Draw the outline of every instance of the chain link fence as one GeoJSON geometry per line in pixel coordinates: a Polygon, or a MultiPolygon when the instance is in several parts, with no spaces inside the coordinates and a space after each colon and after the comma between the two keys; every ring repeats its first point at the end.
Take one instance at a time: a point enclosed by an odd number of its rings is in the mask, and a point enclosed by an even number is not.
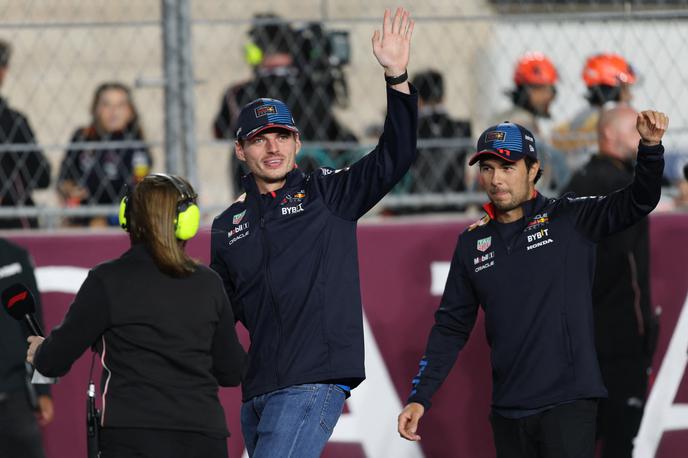
{"type": "MultiPolygon", "coordinates": [[[[236,184],[240,168],[232,158],[234,123],[238,109],[248,98],[270,95],[285,99],[295,113],[305,144],[298,161],[306,171],[319,166],[342,167],[363,156],[375,145],[384,119],[385,103],[383,74],[371,52],[370,37],[380,25],[383,8],[393,6],[380,1],[293,0],[277,4],[261,0],[250,2],[211,0],[189,2],[180,0],[27,2],[8,0],[0,4],[0,38],[12,47],[7,66],[2,72],[0,119],[0,227],[20,227],[113,224],[116,205],[125,183],[131,184],[152,170],[186,174],[199,189],[206,218],[226,207],[241,190],[236,184]]],[[[549,108],[550,117],[537,117],[538,141],[552,144],[580,113],[590,110],[581,73],[587,57],[599,53],[619,53],[633,66],[637,80],[630,88],[633,108],[656,108],[667,113],[672,123],[666,138],[668,184],[679,182],[681,168],[688,158],[688,42],[688,1],[465,1],[433,0],[425,2],[401,2],[417,19],[409,74],[423,94],[418,162],[381,206],[392,213],[446,210],[458,211],[483,200],[466,160],[479,133],[502,116],[513,113],[514,70],[519,57],[532,50],[544,53],[557,68],[556,95],[549,108]]],[[[555,194],[565,178],[554,178],[542,192],[555,194]]],[[[554,170],[557,155],[547,153],[545,166],[554,170]]],[[[594,141],[587,140],[588,153],[594,149],[594,141]]],[[[590,129],[572,135],[590,136],[590,129]]]]}

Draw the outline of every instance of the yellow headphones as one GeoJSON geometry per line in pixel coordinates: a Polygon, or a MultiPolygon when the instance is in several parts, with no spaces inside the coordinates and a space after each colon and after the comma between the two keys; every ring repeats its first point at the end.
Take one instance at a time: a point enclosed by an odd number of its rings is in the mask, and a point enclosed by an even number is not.
{"type": "MultiPolygon", "coordinates": [[[[162,178],[171,183],[180,194],[176,210],[176,217],[174,221],[176,238],[180,240],[188,240],[195,236],[198,231],[200,223],[200,211],[195,202],[197,198],[196,193],[182,180],[176,176],[163,173],[156,173],[148,176],[153,176],[162,178]]],[[[119,222],[121,227],[129,233],[130,228],[128,222],[130,215],[130,207],[128,204],[130,197],[129,189],[126,194],[122,199],[120,203],[119,214],[119,222]]]]}

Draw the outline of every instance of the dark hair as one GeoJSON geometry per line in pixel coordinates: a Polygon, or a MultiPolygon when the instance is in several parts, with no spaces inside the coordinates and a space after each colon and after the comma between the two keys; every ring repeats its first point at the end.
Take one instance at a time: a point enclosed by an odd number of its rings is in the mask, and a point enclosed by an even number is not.
{"type": "Polygon", "coordinates": [[[601,106],[610,101],[620,102],[622,87],[620,83],[618,86],[600,85],[591,86],[588,88],[588,92],[585,97],[592,106],[601,106]]]}
{"type": "MultiPolygon", "coordinates": [[[[180,197],[180,193],[170,180],[160,176],[150,175],[144,178],[142,182],[137,185],[129,197],[128,204],[128,224],[130,224],[130,238],[133,243],[142,243],[146,246],[160,270],[174,277],[182,277],[190,275],[197,268],[197,263],[184,252],[185,242],[178,240],[175,234],[175,222],[177,218],[177,208],[180,197]]],[[[185,183],[189,190],[193,192],[191,185],[181,177],[177,177],[185,183]]]]}
{"type": "MultiPolygon", "coordinates": [[[[530,170],[533,165],[538,161],[534,158],[530,156],[525,156],[524,159],[527,171],[528,170],[530,170]]],[[[534,180],[534,184],[538,182],[543,174],[543,170],[541,166],[536,175],[534,180]]]]}
{"type": "Polygon", "coordinates": [[[281,17],[273,13],[260,13],[253,16],[254,24],[248,32],[253,42],[262,50],[264,54],[270,54],[283,53],[292,54],[295,47],[295,33],[288,23],[284,21],[281,17]]]}
{"type": "Polygon", "coordinates": [[[416,74],[412,81],[413,86],[415,86],[422,101],[426,103],[441,103],[444,97],[444,86],[442,74],[434,70],[428,70],[423,72],[416,74]]]}
{"type": "Polygon", "coordinates": [[[103,134],[102,129],[98,121],[96,114],[96,109],[102,98],[104,93],[110,90],[116,90],[125,92],[129,106],[132,112],[132,118],[127,124],[125,129],[127,134],[136,139],[143,140],[144,136],[143,130],[140,125],[138,112],[134,103],[132,94],[130,88],[125,84],[118,82],[106,82],[101,84],[97,87],[92,100],[91,107],[91,114],[92,118],[91,123],[90,130],[94,130],[98,134],[103,134]]]}
{"type": "Polygon", "coordinates": [[[12,47],[10,43],[0,38],[0,68],[4,68],[8,66],[9,62],[12,52],[12,47]]]}
{"type": "MultiPolygon", "coordinates": [[[[507,95],[509,95],[513,104],[524,109],[532,114],[536,116],[542,116],[549,117],[548,113],[542,113],[537,110],[532,104],[530,100],[529,89],[529,85],[518,85],[512,90],[507,92],[507,95]]],[[[556,86],[552,85],[551,87],[555,94],[557,93],[556,86]]]]}

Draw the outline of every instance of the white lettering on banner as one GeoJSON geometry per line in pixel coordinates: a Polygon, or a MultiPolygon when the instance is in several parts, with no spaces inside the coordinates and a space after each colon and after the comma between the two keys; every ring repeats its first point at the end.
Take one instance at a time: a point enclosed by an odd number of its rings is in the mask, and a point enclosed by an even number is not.
{"type": "Polygon", "coordinates": [[[12,276],[18,274],[22,272],[22,267],[19,262],[15,262],[10,264],[0,267],[0,278],[4,278],[12,276]]]}
{"type": "MultiPolygon", "coordinates": [[[[396,429],[395,419],[402,410],[402,406],[368,322],[365,313],[363,313],[364,342],[366,369],[366,380],[352,392],[352,396],[346,401],[350,412],[341,416],[330,438],[330,442],[360,443],[367,457],[423,458],[424,454],[418,443],[400,439],[396,429]]],[[[241,458],[249,458],[245,450],[241,458]]]]}
{"type": "Polygon", "coordinates": [[[450,262],[432,261],[430,267],[431,273],[431,277],[430,294],[434,296],[440,296],[443,294],[447,280],[450,268],[450,262]]]}
{"type": "Polygon", "coordinates": [[[664,431],[683,430],[688,429],[688,404],[675,404],[674,400],[688,365],[688,356],[686,352],[688,345],[688,296],[687,296],[673,334],[646,404],[642,421],[638,434],[635,440],[633,458],[654,458],[664,431]]]}

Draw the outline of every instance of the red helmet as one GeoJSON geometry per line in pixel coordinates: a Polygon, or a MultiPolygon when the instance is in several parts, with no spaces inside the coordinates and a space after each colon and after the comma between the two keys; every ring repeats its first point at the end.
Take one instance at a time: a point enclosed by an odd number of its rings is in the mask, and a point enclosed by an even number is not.
{"type": "Polygon", "coordinates": [[[553,85],[557,82],[558,76],[556,68],[550,60],[541,52],[529,52],[520,58],[516,66],[514,77],[514,81],[516,85],[553,85]]]}
{"type": "Polygon", "coordinates": [[[636,75],[631,65],[621,56],[617,54],[598,54],[587,59],[582,75],[587,87],[602,85],[615,87],[620,85],[621,83],[632,84],[636,83],[636,75]]]}

